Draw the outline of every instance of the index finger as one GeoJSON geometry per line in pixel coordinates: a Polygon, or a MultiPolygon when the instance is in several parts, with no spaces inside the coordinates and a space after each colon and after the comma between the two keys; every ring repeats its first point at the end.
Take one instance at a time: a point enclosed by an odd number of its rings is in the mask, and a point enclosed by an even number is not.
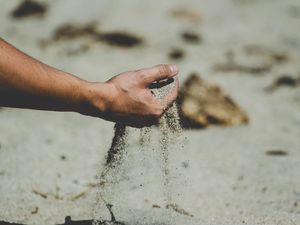
{"type": "Polygon", "coordinates": [[[142,81],[145,86],[149,86],[151,84],[155,81],[158,81],[166,79],[171,78],[177,75],[179,71],[178,66],[174,64],[160,64],[162,65],[157,65],[151,68],[149,68],[143,69],[138,72],[143,75],[142,77],[143,81],[142,81]]]}

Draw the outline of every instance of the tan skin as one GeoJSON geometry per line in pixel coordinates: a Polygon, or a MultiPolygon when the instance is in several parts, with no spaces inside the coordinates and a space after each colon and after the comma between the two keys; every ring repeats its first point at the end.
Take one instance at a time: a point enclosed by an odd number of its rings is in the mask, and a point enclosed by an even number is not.
{"type": "Polygon", "coordinates": [[[148,126],[154,124],[162,115],[167,107],[176,99],[178,91],[178,80],[175,76],[179,73],[177,65],[158,65],[151,68],[144,69],[122,73],[105,82],[90,82],[79,78],[71,74],[61,71],[42,63],[35,59],[25,54],[0,38],[0,106],[7,107],[25,108],[42,110],[63,111],[71,111],[80,113],[86,115],[97,117],[131,126],[138,127],[148,126]],[[174,77],[176,84],[165,99],[161,101],[156,100],[149,89],[149,85],[155,81],[167,79],[174,77]]]}

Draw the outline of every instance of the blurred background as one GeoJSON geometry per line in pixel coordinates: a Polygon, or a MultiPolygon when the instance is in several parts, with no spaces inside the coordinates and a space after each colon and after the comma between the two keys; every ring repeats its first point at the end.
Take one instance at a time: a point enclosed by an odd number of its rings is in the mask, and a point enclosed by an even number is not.
{"type": "MultiPolygon", "coordinates": [[[[0,0],[0,37],[32,56],[47,64],[91,81],[104,81],[119,73],[163,63],[177,63],[180,68],[181,95],[178,101],[186,139],[183,155],[189,159],[181,163],[185,175],[191,181],[187,187],[177,187],[189,190],[182,205],[205,224],[300,224],[300,9],[300,2],[296,0],[185,0],[152,1],[138,0],[121,1],[97,0],[10,1],[0,0]]],[[[63,223],[66,215],[78,220],[89,219],[95,192],[96,175],[99,165],[103,165],[113,134],[113,123],[72,113],[45,112],[20,109],[0,108],[0,221],[15,222],[26,224],[52,224],[63,223]]]]}

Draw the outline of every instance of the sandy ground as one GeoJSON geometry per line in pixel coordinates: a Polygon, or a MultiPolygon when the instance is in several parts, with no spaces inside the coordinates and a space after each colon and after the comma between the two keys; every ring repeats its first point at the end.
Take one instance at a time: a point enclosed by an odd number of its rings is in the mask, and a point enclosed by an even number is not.
{"type": "MultiPolygon", "coordinates": [[[[191,72],[198,72],[204,77],[219,84],[249,115],[250,123],[246,126],[231,128],[216,127],[199,130],[183,130],[186,137],[184,151],[177,154],[178,162],[184,161],[189,167],[181,169],[189,183],[178,187],[177,191],[184,193],[180,205],[201,221],[197,224],[282,224],[300,225],[300,87],[281,87],[270,94],[264,90],[278,77],[285,74],[295,77],[300,76],[300,2],[296,0],[230,0],[208,1],[203,0],[138,1],[80,0],[48,1],[49,8],[47,14],[42,18],[33,18],[14,20],[10,18],[10,13],[19,2],[14,0],[8,1],[0,0],[0,36],[24,51],[46,63],[77,75],[85,79],[102,81],[120,72],[165,62],[173,62],[166,56],[171,48],[178,47],[184,49],[186,53],[185,58],[178,62],[181,69],[180,80],[184,81],[191,72]],[[125,49],[109,46],[103,43],[93,43],[88,51],[71,54],[86,40],[54,43],[45,48],[40,45],[41,40],[48,40],[57,27],[65,23],[87,23],[95,20],[100,31],[122,30],[144,37],[144,44],[139,47],[125,49]],[[226,53],[230,50],[235,52],[237,60],[245,64],[261,62],[261,58],[249,58],[242,52],[245,45],[256,45],[275,51],[284,51],[288,56],[288,62],[273,65],[271,70],[261,75],[238,72],[228,73],[212,70],[214,65],[225,60],[226,53]],[[200,33],[203,38],[202,44],[184,43],[180,37],[180,33],[187,30],[200,33]],[[191,21],[187,17],[174,18],[171,12],[183,8],[200,15],[199,21],[191,21]],[[268,150],[282,150],[288,154],[280,156],[267,155],[268,150]]],[[[2,108],[0,114],[0,221],[15,222],[27,224],[52,224],[63,223],[65,217],[69,215],[75,220],[90,219],[95,197],[95,188],[74,200],[73,198],[96,183],[96,173],[103,163],[113,135],[113,124],[99,119],[86,117],[72,113],[61,113],[2,108]]],[[[150,201],[135,207],[142,211],[152,210],[152,205],[157,203],[150,201]]],[[[125,194],[130,196],[130,188],[125,194]]]]}

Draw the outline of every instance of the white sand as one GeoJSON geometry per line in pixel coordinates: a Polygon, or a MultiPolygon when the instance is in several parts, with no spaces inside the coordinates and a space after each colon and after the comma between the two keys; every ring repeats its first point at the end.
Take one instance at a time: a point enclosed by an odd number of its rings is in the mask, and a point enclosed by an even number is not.
{"type": "MultiPolygon", "coordinates": [[[[186,137],[185,150],[176,156],[179,162],[188,163],[188,168],[182,170],[188,181],[185,185],[178,186],[178,191],[184,196],[178,204],[196,217],[203,224],[283,224],[288,225],[300,224],[300,88],[281,88],[271,94],[265,92],[264,88],[270,84],[275,78],[285,73],[295,77],[300,73],[300,17],[299,13],[291,18],[289,14],[291,5],[300,7],[299,1],[265,0],[234,0],[205,1],[193,0],[183,1],[103,1],[49,1],[50,9],[48,15],[43,19],[33,19],[14,21],[8,17],[8,13],[14,8],[18,1],[8,1],[0,0],[0,36],[7,40],[31,55],[47,63],[90,80],[104,80],[120,72],[169,61],[166,54],[172,46],[186,49],[186,58],[179,63],[181,70],[179,78],[183,81],[190,72],[199,71],[203,77],[216,82],[244,108],[250,117],[250,124],[244,127],[230,128],[211,128],[203,130],[183,131],[186,137]],[[99,29],[104,31],[125,30],[145,37],[144,47],[129,49],[112,48],[104,44],[94,44],[92,50],[79,55],[69,56],[65,52],[71,48],[77,48],[83,41],[53,45],[43,51],[37,43],[42,39],[48,38],[56,27],[65,22],[89,22],[99,20],[99,29]],[[213,72],[212,68],[216,63],[224,61],[226,50],[234,50],[237,54],[237,60],[247,64],[250,59],[243,54],[243,45],[255,44],[278,51],[286,51],[291,59],[286,63],[274,66],[272,70],[261,77],[249,74],[213,72]],[[170,17],[170,10],[184,7],[199,12],[203,18],[201,24],[194,24],[182,19],[170,17]],[[195,30],[203,35],[204,43],[197,45],[184,43],[179,36],[183,30],[195,30]],[[274,149],[287,150],[288,156],[266,156],[265,151],[274,149]]],[[[51,225],[64,222],[65,216],[69,215],[75,220],[91,219],[93,205],[95,198],[95,188],[85,196],[73,201],[69,199],[88,189],[88,184],[96,182],[97,168],[104,163],[106,153],[111,143],[113,132],[113,124],[102,120],[69,113],[42,112],[29,110],[3,109],[0,113],[0,220],[30,224],[47,224],[51,225]],[[33,189],[49,195],[47,199],[33,193],[33,189]],[[54,198],[56,187],[59,187],[59,199],[54,198]],[[36,207],[40,208],[37,214],[30,214],[36,207]],[[60,155],[66,155],[66,160],[61,160],[60,155]]],[[[153,215],[151,219],[165,218],[163,209],[153,209],[151,205],[160,203],[145,200],[131,194],[130,189],[135,187],[129,187],[126,196],[141,201],[135,207],[139,217],[146,212],[153,215]]],[[[155,187],[149,195],[156,196],[155,187]]]]}

